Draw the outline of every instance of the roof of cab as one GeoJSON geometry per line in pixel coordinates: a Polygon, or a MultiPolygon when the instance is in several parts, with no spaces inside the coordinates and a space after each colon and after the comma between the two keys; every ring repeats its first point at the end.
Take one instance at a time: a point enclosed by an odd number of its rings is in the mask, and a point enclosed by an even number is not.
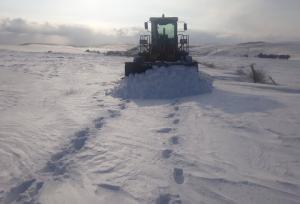
{"type": "Polygon", "coordinates": [[[178,17],[151,17],[150,20],[152,22],[158,21],[161,22],[165,22],[163,21],[168,22],[177,22],[178,21],[178,17]]]}

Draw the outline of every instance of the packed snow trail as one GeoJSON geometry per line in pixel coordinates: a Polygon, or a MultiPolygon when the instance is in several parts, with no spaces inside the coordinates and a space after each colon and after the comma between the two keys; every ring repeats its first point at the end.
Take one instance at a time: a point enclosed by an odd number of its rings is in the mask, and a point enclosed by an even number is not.
{"type": "Polygon", "coordinates": [[[233,58],[222,61],[223,57],[200,57],[199,60],[210,60],[218,65],[214,69],[200,66],[200,70],[211,75],[214,79],[214,88],[212,92],[201,95],[162,100],[138,99],[134,97],[116,98],[110,95],[112,89],[122,83],[123,63],[129,59],[118,57],[107,57],[95,54],[84,54],[1,51],[0,76],[1,104],[0,150],[3,154],[0,158],[0,203],[155,203],[159,204],[178,203],[300,203],[300,193],[299,108],[300,90],[296,83],[289,83],[284,76],[289,74],[291,82],[297,82],[300,72],[294,66],[298,61],[286,62],[288,69],[284,73],[278,74],[282,70],[274,66],[275,61],[257,60],[258,65],[262,64],[270,66],[271,74],[275,73],[283,78],[277,78],[284,86],[259,85],[240,80],[235,68],[241,64],[246,63],[244,59],[233,58]]]}

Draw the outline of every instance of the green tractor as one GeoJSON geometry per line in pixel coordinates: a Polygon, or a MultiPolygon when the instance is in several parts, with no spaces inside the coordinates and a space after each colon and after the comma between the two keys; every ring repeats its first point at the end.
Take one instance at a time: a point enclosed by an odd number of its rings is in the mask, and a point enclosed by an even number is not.
{"type": "MultiPolygon", "coordinates": [[[[145,71],[154,67],[169,67],[175,65],[179,65],[193,69],[198,70],[198,62],[193,60],[191,56],[189,56],[189,35],[182,34],[187,30],[187,24],[184,22],[183,31],[178,30],[178,17],[165,17],[164,15],[161,17],[151,17],[149,22],[151,23],[151,35],[141,35],[139,45],[139,51],[138,55],[134,57],[134,62],[125,62],[125,76],[130,76],[128,75],[135,74],[144,73],[145,71]]],[[[145,22],[145,29],[148,30],[148,22],[145,22]]]]}

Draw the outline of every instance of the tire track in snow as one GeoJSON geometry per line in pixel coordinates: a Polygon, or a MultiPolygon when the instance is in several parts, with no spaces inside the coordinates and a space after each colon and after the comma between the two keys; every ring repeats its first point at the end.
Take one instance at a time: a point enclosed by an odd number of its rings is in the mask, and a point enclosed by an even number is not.
{"type": "MultiPolygon", "coordinates": [[[[0,197],[0,201],[6,204],[15,203],[38,204],[38,197],[43,187],[47,181],[56,180],[61,180],[68,177],[69,170],[71,169],[72,159],[78,153],[83,149],[87,141],[100,130],[108,119],[117,117],[121,116],[121,111],[126,109],[126,103],[130,102],[128,100],[117,105],[118,109],[117,110],[107,109],[109,117],[100,117],[95,119],[90,127],[84,128],[73,134],[72,138],[68,144],[63,147],[60,151],[52,155],[43,168],[37,172],[35,177],[26,180],[15,186],[10,188],[7,192],[0,192],[5,196],[0,197]]],[[[102,184],[108,188],[114,188],[109,184],[102,184]]]]}

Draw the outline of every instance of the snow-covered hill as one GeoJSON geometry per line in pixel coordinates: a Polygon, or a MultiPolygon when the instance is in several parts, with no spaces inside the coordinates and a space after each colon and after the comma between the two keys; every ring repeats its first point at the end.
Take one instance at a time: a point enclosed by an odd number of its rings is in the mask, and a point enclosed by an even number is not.
{"type": "Polygon", "coordinates": [[[256,56],[261,53],[268,54],[286,54],[290,55],[292,59],[300,59],[300,42],[275,43],[257,42],[251,42],[247,43],[243,43],[236,45],[212,45],[194,46],[191,52],[195,55],[207,56],[205,55],[214,56],[220,56],[239,57],[243,57],[247,56],[252,57],[256,56]]]}
{"type": "MultiPolygon", "coordinates": [[[[221,203],[300,203],[300,45],[296,43],[267,44],[263,43],[250,43],[241,45],[223,46],[204,46],[192,48],[192,54],[202,65],[198,66],[202,73],[209,74],[214,81],[212,91],[204,94],[181,97],[162,99],[153,99],[142,94],[135,98],[128,92],[128,86],[135,86],[136,90],[150,90],[147,86],[156,86],[157,76],[151,72],[146,76],[142,88],[138,84],[122,80],[125,61],[131,61],[130,58],[104,55],[84,52],[87,48],[79,48],[36,45],[8,47],[0,47],[0,203],[124,203],[155,203],[160,204],[173,203],[221,203]],[[254,62],[257,69],[263,69],[279,85],[254,84],[245,76],[240,74],[241,69],[246,70],[254,62]],[[259,59],[253,56],[260,51],[278,54],[288,54],[292,56],[290,60],[259,59]],[[113,94],[117,89],[119,94],[113,94]]],[[[185,84],[175,83],[174,89],[198,85],[192,80],[185,80],[185,84]]],[[[134,82],[144,79],[141,77],[134,82]]],[[[101,49],[113,49],[106,47],[101,49]]]]}

